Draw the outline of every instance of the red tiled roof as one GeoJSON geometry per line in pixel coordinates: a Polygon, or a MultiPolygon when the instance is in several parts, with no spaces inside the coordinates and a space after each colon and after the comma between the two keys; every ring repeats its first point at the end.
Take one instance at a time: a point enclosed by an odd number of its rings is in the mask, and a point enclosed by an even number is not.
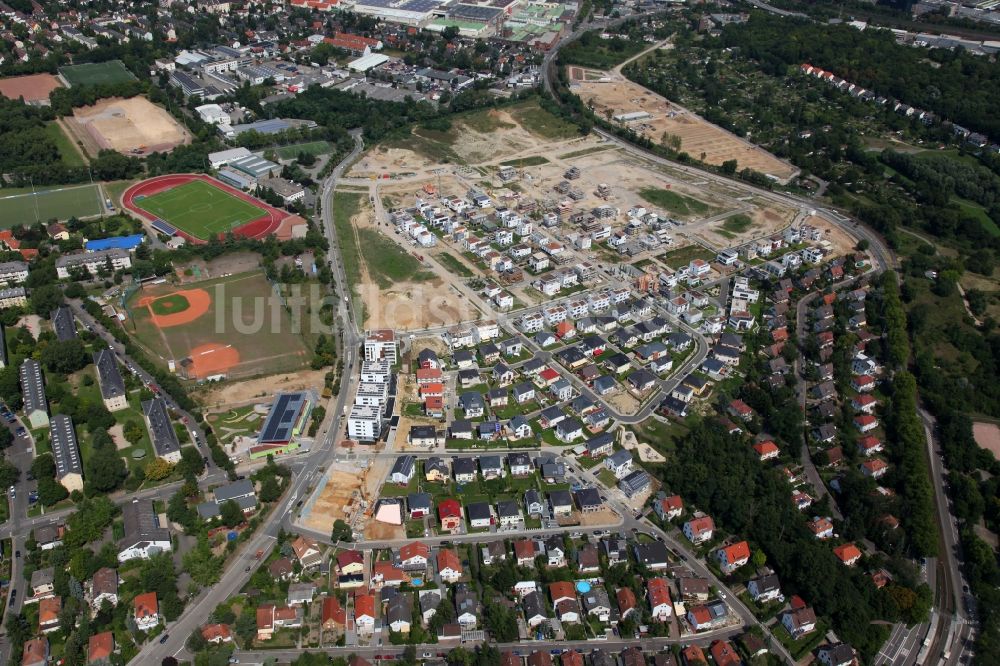
{"type": "Polygon", "coordinates": [[[461,517],[461,505],[456,499],[450,498],[439,502],[438,509],[439,518],[443,519],[449,517],[461,517]]]}
{"type": "Polygon", "coordinates": [[[572,583],[565,581],[558,581],[549,584],[549,590],[552,601],[556,601],[564,598],[575,599],[576,597],[575,589],[572,583]]]}
{"type": "Polygon", "coordinates": [[[710,647],[710,651],[716,666],[739,666],[743,663],[730,642],[717,640],[712,643],[710,647]]]}
{"type": "Polygon", "coordinates": [[[671,604],[668,582],[663,578],[658,577],[647,580],[647,590],[649,597],[651,607],[655,607],[661,604],[671,604]]]}
{"type": "Polygon", "coordinates": [[[750,551],[748,542],[742,541],[723,548],[723,552],[727,561],[731,564],[743,560],[748,559],[750,555],[750,551]]]}
{"type": "Polygon", "coordinates": [[[274,604],[268,604],[266,605],[259,606],[256,612],[256,625],[258,630],[271,628],[273,626],[274,610],[274,604]]]}
{"type": "Polygon", "coordinates": [[[207,641],[218,640],[226,641],[231,639],[231,630],[227,624],[208,624],[202,628],[202,635],[207,641]]]}
{"type": "Polygon", "coordinates": [[[342,626],[346,624],[346,610],[341,606],[338,597],[331,595],[324,598],[322,608],[322,612],[321,621],[324,625],[331,621],[338,625],[342,626]]]}
{"type": "Polygon", "coordinates": [[[135,597],[134,601],[135,617],[140,618],[149,617],[158,614],[158,604],[156,592],[148,592],[135,597]]]}
{"type": "Polygon", "coordinates": [[[90,637],[88,645],[88,662],[95,662],[101,660],[108,660],[114,649],[114,636],[112,631],[106,631],[94,635],[90,637]]]}
{"type": "Polygon", "coordinates": [[[437,560],[437,565],[439,571],[449,568],[459,573],[463,572],[461,559],[459,557],[453,550],[443,548],[438,551],[437,560]]]}
{"type": "Polygon", "coordinates": [[[361,552],[352,550],[345,550],[337,554],[337,567],[344,568],[353,564],[363,564],[363,555],[361,552]]]}
{"type": "Polygon", "coordinates": [[[636,598],[634,592],[628,587],[622,587],[617,590],[616,595],[618,605],[620,613],[624,614],[628,610],[636,607],[636,598]]]}
{"type": "Polygon", "coordinates": [[[430,551],[428,546],[418,541],[416,541],[405,545],[400,548],[400,558],[405,561],[418,556],[428,557],[430,551]]]}
{"type": "Polygon", "coordinates": [[[375,600],[373,595],[366,593],[356,594],[354,602],[355,612],[355,617],[369,616],[374,618],[375,614],[374,610],[375,606],[375,600]]]}
{"type": "Polygon", "coordinates": [[[764,457],[775,453],[779,451],[777,445],[771,440],[756,443],[753,447],[760,457],[764,457]]]}
{"type": "Polygon", "coordinates": [[[848,543],[834,548],[833,552],[842,562],[846,563],[859,558],[862,554],[860,550],[852,543],[848,543]]]}

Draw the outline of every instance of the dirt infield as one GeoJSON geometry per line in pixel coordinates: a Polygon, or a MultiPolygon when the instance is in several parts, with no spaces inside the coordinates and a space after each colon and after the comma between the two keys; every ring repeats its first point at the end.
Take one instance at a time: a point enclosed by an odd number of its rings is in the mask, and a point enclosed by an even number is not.
{"type": "Polygon", "coordinates": [[[48,102],[51,92],[56,89],[62,87],[58,79],[50,74],[36,74],[32,75],[0,79],[0,95],[10,99],[23,98],[26,103],[35,103],[48,102]]]}
{"type": "Polygon", "coordinates": [[[188,369],[188,373],[195,378],[203,378],[218,374],[227,374],[240,363],[240,354],[233,346],[213,343],[208,343],[192,349],[190,354],[191,364],[188,369]]]}
{"type": "Polygon", "coordinates": [[[93,149],[112,149],[125,154],[144,155],[156,152],[168,152],[179,145],[189,143],[191,136],[167,111],[140,96],[127,99],[115,98],[100,100],[95,105],[74,109],[72,118],[68,124],[76,134],[89,136],[92,141],[84,143],[93,156],[97,155],[93,149]]]}
{"type": "Polygon", "coordinates": [[[203,288],[177,291],[163,296],[147,296],[140,299],[136,305],[148,308],[152,323],[160,329],[190,324],[209,311],[211,304],[211,297],[203,288]],[[175,303],[178,297],[185,299],[188,305],[185,309],[176,312],[160,314],[156,312],[167,303],[175,303]]]}
{"type": "Polygon", "coordinates": [[[985,422],[973,422],[973,433],[975,441],[980,447],[989,451],[993,454],[996,459],[1000,460],[1000,426],[993,423],[985,422]]]}
{"type": "MultiPolygon", "coordinates": [[[[202,174],[173,174],[154,177],[137,183],[123,192],[121,206],[143,220],[152,223],[156,218],[150,213],[142,208],[139,202],[143,197],[150,196],[194,180],[202,180],[232,195],[243,199],[264,210],[266,214],[231,230],[234,235],[250,238],[261,239],[277,232],[287,218],[299,218],[279,209],[273,207],[217,180],[202,174]]],[[[181,229],[177,229],[178,234],[194,244],[205,244],[208,239],[199,238],[181,229]]],[[[218,234],[221,239],[225,234],[218,234]]]]}
{"type": "Polygon", "coordinates": [[[619,73],[577,70],[570,73],[574,76],[572,91],[597,113],[609,119],[618,114],[638,112],[646,112],[650,116],[627,123],[630,128],[658,143],[665,133],[679,137],[681,141],[681,149],[695,159],[703,159],[707,164],[720,165],[727,160],[736,159],[740,169],[747,167],[785,181],[797,172],[795,168],[767,152],[641,86],[630,81],[619,73]]]}
{"type": "Polygon", "coordinates": [[[131,319],[128,329],[140,346],[168,367],[171,361],[180,376],[195,380],[218,374],[234,379],[301,371],[307,366],[310,356],[303,335],[297,327],[302,323],[293,319],[261,270],[219,277],[191,284],[184,290],[171,285],[145,286],[130,304],[131,319]],[[188,308],[171,314],[156,314],[152,306],[158,299],[176,303],[178,294],[188,301],[188,308]]]}

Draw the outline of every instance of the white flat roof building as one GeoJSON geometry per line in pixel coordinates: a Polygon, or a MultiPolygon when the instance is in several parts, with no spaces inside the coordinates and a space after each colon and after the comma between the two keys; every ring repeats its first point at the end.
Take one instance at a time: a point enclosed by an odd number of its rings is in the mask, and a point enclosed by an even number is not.
{"type": "Polygon", "coordinates": [[[348,421],[348,438],[358,441],[373,441],[377,439],[381,429],[381,409],[370,406],[357,404],[352,406],[348,421]]]}
{"type": "Polygon", "coordinates": [[[217,169],[231,162],[251,156],[251,152],[246,148],[240,147],[212,153],[208,154],[208,161],[213,169],[217,169]]]}
{"type": "Polygon", "coordinates": [[[195,108],[195,110],[204,122],[211,124],[231,124],[231,118],[229,114],[223,110],[221,106],[217,104],[206,104],[195,108]]]}
{"type": "Polygon", "coordinates": [[[363,73],[382,65],[390,60],[389,56],[375,53],[361,57],[348,63],[348,68],[352,71],[363,73]]]}

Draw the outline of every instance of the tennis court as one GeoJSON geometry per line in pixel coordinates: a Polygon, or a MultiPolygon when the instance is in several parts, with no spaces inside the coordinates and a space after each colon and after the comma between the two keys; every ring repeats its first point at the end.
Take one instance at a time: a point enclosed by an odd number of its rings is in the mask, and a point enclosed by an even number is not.
{"type": "Polygon", "coordinates": [[[30,225],[37,221],[46,222],[53,219],[64,220],[74,216],[79,218],[100,215],[102,204],[97,185],[85,184],[86,185],[65,186],[52,188],[35,188],[34,194],[30,188],[0,188],[0,209],[3,213],[0,217],[0,228],[8,228],[18,225],[30,225]]]}
{"type": "Polygon", "coordinates": [[[227,232],[238,226],[267,215],[266,211],[202,180],[193,180],[135,201],[137,207],[181,230],[201,239],[206,239],[218,234],[227,232]]]}
{"type": "Polygon", "coordinates": [[[99,63],[85,63],[60,67],[59,72],[63,79],[71,86],[80,86],[124,83],[137,80],[135,76],[118,60],[99,63]]]}

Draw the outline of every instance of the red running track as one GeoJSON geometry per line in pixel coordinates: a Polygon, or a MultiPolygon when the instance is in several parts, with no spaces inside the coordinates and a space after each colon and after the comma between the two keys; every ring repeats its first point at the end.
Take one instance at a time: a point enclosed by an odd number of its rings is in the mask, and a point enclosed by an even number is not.
{"type": "MultiPolygon", "coordinates": [[[[159,218],[141,207],[141,203],[135,200],[137,196],[148,197],[195,180],[200,180],[231,195],[248,202],[266,211],[265,215],[236,227],[232,231],[235,235],[256,239],[262,239],[275,232],[290,214],[274,207],[222,182],[203,174],[174,174],[154,177],[140,182],[128,188],[122,195],[122,206],[151,223],[159,218]]],[[[198,238],[179,228],[168,220],[163,220],[178,229],[178,234],[193,243],[204,244],[208,239],[198,238]]],[[[226,234],[220,233],[218,237],[223,238],[226,234]]]]}

